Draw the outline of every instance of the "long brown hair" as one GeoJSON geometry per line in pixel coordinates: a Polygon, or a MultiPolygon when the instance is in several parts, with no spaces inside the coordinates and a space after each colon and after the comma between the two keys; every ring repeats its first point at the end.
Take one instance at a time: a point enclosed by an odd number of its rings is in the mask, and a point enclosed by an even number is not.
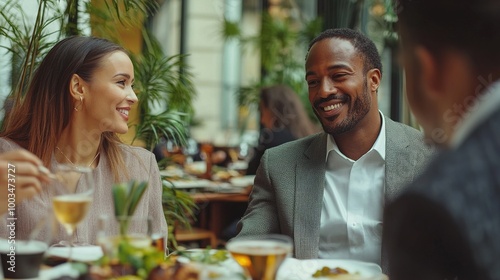
{"type": "MultiPolygon", "coordinates": [[[[74,110],[74,102],[70,93],[70,80],[73,74],[76,74],[89,83],[93,74],[101,65],[102,58],[115,51],[122,51],[127,53],[124,48],[105,39],[93,37],[74,36],[63,39],[52,48],[43,60],[34,74],[24,98],[18,97],[15,101],[14,105],[6,120],[5,130],[1,132],[0,136],[8,138],[38,156],[46,166],[50,165],[51,158],[57,143],[63,131],[68,125],[74,110]]],[[[103,132],[101,138],[99,150],[107,154],[114,175],[115,181],[119,181],[119,170],[125,170],[123,157],[118,146],[122,143],[118,136],[112,132],[103,132]]]]}
{"type": "Polygon", "coordinates": [[[303,104],[296,92],[295,92],[289,87],[285,85],[275,85],[267,87],[261,89],[260,99],[263,104],[272,114],[274,118],[274,126],[288,129],[296,138],[301,138],[308,135],[313,134],[319,131],[318,127],[312,122],[308,116],[303,104]]]}

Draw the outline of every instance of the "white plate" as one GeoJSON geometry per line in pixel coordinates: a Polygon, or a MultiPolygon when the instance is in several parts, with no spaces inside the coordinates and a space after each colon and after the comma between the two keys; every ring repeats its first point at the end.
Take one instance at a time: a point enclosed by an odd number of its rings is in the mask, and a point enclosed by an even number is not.
{"type": "Polygon", "coordinates": [[[362,278],[370,279],[382,275],[382,270],[377,264],[365,262],[350,260],[319,259],[300,260],[293,258],[287,258],[278,271],[277,280],[308,280],[331,279],[335,279],[326,277],[317,278],[311,277],[315,272],[325,266],[332,268],[339,267],[345,269],[352,274],[357,274],[364,277],[362,278]]]}
{"type": "Polygon", "coordinates": [[[185,172],[181,169],[167,169],[165,170],[160,170],[159,174],[163,176],[170,177],[181,177],[185,176],[185,172]]]}
{"type": "MultiPolygon", "coordinates": [[[[102,250],[100,246],[78,246],[72,248],[71,253],[71,259],[75,261],[86,262],[91,262],[97,260],[103,256],[102,250]]],[[[69,247],[50,247],[47,251],[46,256],[53,256],[63,258],[69,258],[69,247]]]]}
{"type": "Polygon", "coordinates": [[[204,179],[196,179],[194,180],[173,180],[167,181],[166,185],[178,189],[203,188],[210,187],[212,184],[212,182],[208,180],[204,179]]]}
{"type": "Polygon", "coordinates": [[[253,185],[254,181],[255,175],[247,175],[239,177],[234,177],[229,180],[229,181],[233,187],[247,187],[253,185]]]}

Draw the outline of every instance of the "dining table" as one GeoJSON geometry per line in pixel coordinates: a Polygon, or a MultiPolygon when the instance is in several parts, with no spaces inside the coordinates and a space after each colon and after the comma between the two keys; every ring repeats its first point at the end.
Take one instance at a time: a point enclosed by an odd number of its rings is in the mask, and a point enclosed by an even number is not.
{"type": "Polygon", "coordinates": [[[220,193],[200,192],[190,193],[191,198],[196,202],[199,208],[198,219],[198,226],[212,231],[220,242],[224,243],[223,238],[223,230],[227,227],[235,220],[241,218],[248,204],[249,194],[250,188],[242,190],[240,193],[220,193]]]}
{"type": "Polygon", "coordinates": [[[188,193],[198,207],[195,213],[196,221],[192,224],[195,227],[208,230],[214,233],[218,242],[223,245],[228,237],[224,235],[224,230],[237,220],[239,220],[243,215],[248,203],[249,197],[253,183],[254,175],[250,176],[240,176],[221,181],[222,180],[211,180],[199,178],[195,178],[176,180],[170,180],[172,187],[184,191],[188,193]]]}

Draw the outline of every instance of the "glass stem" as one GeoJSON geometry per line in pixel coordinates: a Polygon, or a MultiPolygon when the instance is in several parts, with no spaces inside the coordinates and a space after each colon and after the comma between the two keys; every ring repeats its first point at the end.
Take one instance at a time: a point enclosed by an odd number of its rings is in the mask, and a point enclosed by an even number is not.
{"type": "Polygon", "coordinates": [[[67,232],[69,236],[69,243],[68,258],[67,262],[71,263],[72,262],[73,262],[72,256],[73,244],[74,244],[75,230],[72,230],[67,232]]]}

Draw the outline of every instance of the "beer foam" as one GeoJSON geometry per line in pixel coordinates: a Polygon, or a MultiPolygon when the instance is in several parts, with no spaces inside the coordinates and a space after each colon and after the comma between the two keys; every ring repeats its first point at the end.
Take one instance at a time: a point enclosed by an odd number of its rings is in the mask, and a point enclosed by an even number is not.
{"type": "Polygon", "coordinates": [[[68,202],[81,202],[92,201],[92,198],[85,194],[72,194],[68,195],[62,195],[54,197],[53,199],[57,201],[68,202]]]}
{"type": "Polygon", "coordinates": [[[234,241],[227,243],[227,250],[231,252],[242,254],[259,255],[269,255],[282,254],[291,252],[291,244],[285,244],[281,242],[277,241],[267,240],[234,240],[234,241]]]}
{"type": "Polygon", "coordinates": [[[24,240],[15,240],[15,243],[8,243],[8,240],[4,239],[0,239],[0,252],[3,253],[9,253],[11,247],[15,247],[15,253],[18,254],[33,254],[43,252],[49,247],[43,242],[36,240],[32,240],[28,241],[24,240]]]}

